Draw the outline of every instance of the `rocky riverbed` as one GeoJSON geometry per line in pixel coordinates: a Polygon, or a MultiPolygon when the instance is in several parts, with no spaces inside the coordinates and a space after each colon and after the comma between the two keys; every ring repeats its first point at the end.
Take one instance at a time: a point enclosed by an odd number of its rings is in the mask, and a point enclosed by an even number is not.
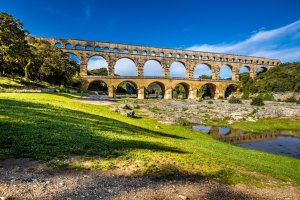
{"type": "Polygon", "coordinates": [[[139,105],[139,112],[149,115],[149,116],[157,119],[163,123],[170,123],[170,124],[178,122],[178,119],[183,119],[195,124],[210,123],[220,121],[224,121],[230,124],[239,121],[255,121],[264,118],[292,118],[296,119],[300,118],[300,104],[283,102],[269,101],[265,101],[265,106],[254,106],[250,105],[250,100],[243,100],[241,104],[232,104],[228,103],[228,100],[205,100],[201,101],[193,100],[160,100],[148,99],[146,100],[128,100],[124,101],[129,105],[139,105]]]}

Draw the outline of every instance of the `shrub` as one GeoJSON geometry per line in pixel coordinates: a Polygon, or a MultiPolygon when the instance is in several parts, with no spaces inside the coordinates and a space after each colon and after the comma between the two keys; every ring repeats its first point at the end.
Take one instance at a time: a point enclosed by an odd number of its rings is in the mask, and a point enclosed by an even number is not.
{"type": "Polygon", "coordinates": [[[285,101],[286,102],[292,103],[296,103],[297,102],[296,98],[292,96],[292,97],[287,98],[285,101]]]}
{"type": "Polygon", "coordinates": [[[249,99],[249,97],[250,93],[248,92],[244,92],[242,96],[240,97],[243,99],[249,99]]]}
{"type": "Polygon", "coordinates": [[[241,104],[242,103],[241,99],[234,96],[231,96],[228,102],[232,104],[241,104]]]}
{"type": "Polygon", "coordinates": [[[213,104],[213,101],[210,100],[206,102],[209,104],[213,104]]]}
{"type": "Polygon", "coordinates": [[[218,99],[224,99],[224,97],[223,96],[219,96],[218,99]]]}
{"type": "Polygon", "coordinates": [[[261,97],[257,96],[258,97],[254,97],[251,102],[251,105],[259,106],[263,106],[264,104],[263,99],[261,97]]]}
{"type": "Polygon", "coordinates": [[[176,119],[176,123],[182,126],[189,126],[190,124],[190,122],[185,119],[181,117],[180,117],[176,119]]]}
{"type": "Polygon", "coordinates": [[[262,93],[258,95],[259,97],[266,101],[274,101],[274,96],[270,93],[266,93],[262,94],[262,93]]]}

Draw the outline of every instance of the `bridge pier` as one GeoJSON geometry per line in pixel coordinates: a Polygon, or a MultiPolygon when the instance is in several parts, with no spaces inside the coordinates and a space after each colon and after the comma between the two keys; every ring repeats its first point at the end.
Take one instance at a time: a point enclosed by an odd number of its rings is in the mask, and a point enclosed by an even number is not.
{"type": "Polygon", "coordinates": [[[108,89],[108,97],[115,98],[116,90],[114,86],[109,86],[108,89]]]}
{"type": "Polygon", "coordinates": [[[189,90],[188,99],[196,99],[197,98],[197,94],[198,92],[197,88],[193,88],[189,90]]]}
{"type": "Polygon", "coordinates": [[[224,89],[220,89],[216,88],[215,95],[214,94],[214,99],[222,98],[226,97],[223,95],[225,94],[225,90],[224,89]]]}
{"type": "Polygon", "coordinates": [[[164,95],[164,99],[172,99],[173,97],[173,90],[170,86],[170,88],[167,88],[164,95]]]}
{"type": "Polygon", "coordinates": [[[138,88],[138,99],[145,99],[145,87],[140,87],[142,88],[138,88]]]}

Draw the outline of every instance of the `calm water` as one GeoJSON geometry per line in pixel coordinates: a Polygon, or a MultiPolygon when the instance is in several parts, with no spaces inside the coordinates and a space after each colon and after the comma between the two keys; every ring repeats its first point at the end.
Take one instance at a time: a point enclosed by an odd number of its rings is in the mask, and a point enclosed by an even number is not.
{"type": "Polygon", "coordinates": [[[236,130],[225,127],[216,127],[200,125],[196,125],[198,126],[193,126],[193,129],[201,131],[211,135],[215,139],[245,148],[257,150],[271,153],[284,155],[300,159],[300,132],[292,131],[278,131],[280,130],[269,131],[257,134],[249,133],[240,130],[236,130]]]}

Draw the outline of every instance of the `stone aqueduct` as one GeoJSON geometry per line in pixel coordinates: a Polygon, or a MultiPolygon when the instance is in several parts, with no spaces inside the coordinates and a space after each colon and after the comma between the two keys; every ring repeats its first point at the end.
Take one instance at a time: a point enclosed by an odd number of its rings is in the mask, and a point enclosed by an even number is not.
{"type": "Polygon", "coordinates": [[[177,84],[182,84],[188,92],[188,98],[193,99],[197,97],[197,92],[203,85],[208,84],[212,85],[213,98],[217,98],[224,95],[226,88],[231,85],[237,83],[239,75],[240,68],[244,66],[248,68],[251,77],[255,77],[258,69],[262,67],[267,70],[275,66],[280,64],[280,60],[259,57],[228,54],[175,49],[133,45],[104,42],[87,41],[72,39],[62,39],[35,37],[38,39],[47,41],[54,45],[59,46],[64,53],[71,53],[77,56],[80,61],[80,75],[84,77],[85,81],[82,87],[87,89],[90,83],[97,80],[105,82],[108,87],[108,97],[114,97],[116,89],[120,83],[127,81],[133,84],[138,89],[138,99],[145,99],[145,89],[152,83],[158,83],[164,92],[164,99],[172,99],[172,92],[177,84]],[[104,58],[108,64],[108,76],[87,76],[87,61],[94,56],[100,56],[104,58]],[[133,61],[136,67],[136,76],[125,77],[123,76],[116,76],[114,68],[116,62],[123,58],[127,58],[133,61]],[[162,76],[158,77],[148,77],[144,76],[143,71],[144,64],[150,60],[154,60],[159,62],[162,68],[162,76]],[[197,79],[193,78],[195,68],[200,64],[205,64],[211,68],[212,79],[197,79]],[[179,62],[183,64],[186,70],[186,78],[178,78],[170,77],[170,67],[173,62],[179,62]],[[224,65],[230,66],[232,73],[232,80],[220,80],[220,68],[224,65]],[[78,46],[82,47],[81,49],[75,48],[78,46]]]}

